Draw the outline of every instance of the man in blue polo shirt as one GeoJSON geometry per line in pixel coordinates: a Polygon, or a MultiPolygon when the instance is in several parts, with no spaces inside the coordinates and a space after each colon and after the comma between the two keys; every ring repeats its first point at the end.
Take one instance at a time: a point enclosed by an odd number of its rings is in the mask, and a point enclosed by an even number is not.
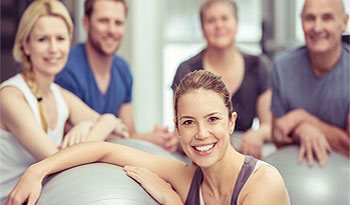
{"type": "Polygon", "coordinates": [[[57,77],[55,82],[76,95],[92,108],[100,113],[112,113],[119,117],[127,126],[131,137],[150,141],[161,146],[170,151],[175,151],[177,146],[177,137],[165,128],[156,125],[153,132],[141,134],[136,133],[133,116],[132,103],[132,75],[127,62],[122,58],[115,54],[119,48],[125,32],[125,22],[127,14],[127,6],[125,0],[86,0],[84,5],[85,9],[85,15],[83,21],[83,25],[88,34],[87,41],[83,44],[76,45],[71,51],[66,65],[64,69],[57,77]]]}

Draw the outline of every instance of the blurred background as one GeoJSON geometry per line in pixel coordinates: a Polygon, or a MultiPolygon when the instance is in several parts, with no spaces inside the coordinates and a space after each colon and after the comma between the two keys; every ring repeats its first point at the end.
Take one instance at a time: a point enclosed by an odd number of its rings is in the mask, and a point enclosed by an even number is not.
{"type": "MultiPolygon", "coordinates": [[[[129,62],[134,78],[133,103],[136,123],[138,131],[143,132],[152,129],[154,124],[158,123],[173,128],[172,91],[170,87],[177,67],[180,63],[197,53],[206,45],[201,33],[199,17],[199,6],[202,0],[128,0],[129,10],[127,22],[127,31],[118,54],[124,57],[129,62]]],[[[239,29],[237,39],[238,47],[248,53],[257,54],[264,53],[271,58],[280,51],[303,44],[303,35],[299,17],[303,0],[236,0],[238,5],[239,21],[239,29]]],[[[1,0],[1,57],[0,78],[2,82],[20,71],[12,57],[12,48],[19,19],[25,8],[33,0],[1,0]]],[[[81,24],[84,0],[62,0],[69,10],[75,25],[74,39],[73,44],[85,40],[85,33],[81,24]]],[[[349,42],[350,24],[343,39],[349,42]]],[[[350,0],[344,0],[347,12],[350,12],[350,0]]]]}

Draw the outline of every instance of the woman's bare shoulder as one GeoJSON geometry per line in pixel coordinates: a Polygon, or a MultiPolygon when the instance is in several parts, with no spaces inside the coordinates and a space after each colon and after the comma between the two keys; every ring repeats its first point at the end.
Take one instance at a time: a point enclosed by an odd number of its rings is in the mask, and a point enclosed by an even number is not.
{"type": "Polygon", "coordinates": [[[0,93],[1,97],[5,97],[3,98],[2,99],[8,98],[23,99],[24,99],[23,93],[17,88],[13,86],[6,86],[2,88],[1,87],[0,93]]]}
{"type": "Polygon", "coordinates": [[[283,178],[279,172],[276,168],[270,165],[266,164],[262,164],[252,175],[247,183],[244,191],[242,190],[241,202],[243,201],[244,203],[239,203],[244,205],[257,204],[281,204],[281,205],[289,203],[289,199],[288,195],[283,178]]]}

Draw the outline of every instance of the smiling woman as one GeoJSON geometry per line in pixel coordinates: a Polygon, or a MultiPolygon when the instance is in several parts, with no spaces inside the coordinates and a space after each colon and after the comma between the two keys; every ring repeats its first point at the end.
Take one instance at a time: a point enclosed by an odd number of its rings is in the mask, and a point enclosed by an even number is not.
{"type": "Polygon", "coordinates": [[[124,166],[126,173],[137,181],[161,204],[238,204],[251,205],[255,204],[270,205],[289,205],[288,195],[283,180],[277,170],[270,165],[249,156],[245,156],[239,153],[230,145],[229,138],[235,124],[236,115],[232,110],[228,91],[220,77],[208,71],[201,70],[190,73],[181,81],[175,94],[175,105],[176,127],[180,136],[180,140],[183,150],[194,163],[189,164],[165,157],[150,154],[126,146],[102,142],[82,143],[68,148],[30,167],[23,176],[11,193],[8,205],[19,204],[27,200],[33,205],[40,194],[42,180],[48,175],[78,165],[97,161],[124,166]]]}
{"type": "Polygon", "coordinates": [[[0,204],[4,204],[7,196],[27,167],[38,161],[43,159],[68,146],[88,140],[105,140],[114,130],[122,131],[122,124],[112,115],[105,115],[101,116],[92,110],[72,94],[53,83],[56,74],[61,71],[66,62],[70,47],[73,25],[68,12],[61,2],[54,0],[36,0],[25,10],[18,27],[13,51],[13,55],[16,61],[22,64],[23,72],[16,75],[1,84],[0,96],[1,100],[0,141],[0,157],[1,161],[0,172],[2,177],[0,182],[1,198],[0,204]],[[64,125],[68,121],[75,126],[64,137],[64,125]]]}

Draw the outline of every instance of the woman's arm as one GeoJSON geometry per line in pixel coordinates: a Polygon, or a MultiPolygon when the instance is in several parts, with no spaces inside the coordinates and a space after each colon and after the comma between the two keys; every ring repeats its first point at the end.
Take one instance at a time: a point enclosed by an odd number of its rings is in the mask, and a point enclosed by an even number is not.
{"type": "Polygon", "coordinates": [[[271,128],[272,120],[272,114],[270,110],[271,100],[272,96],[272,92],[270,88],[268,90],[261,94],[258,98],[257,105],[256,103],[257,109],[257,117],[259,118],[260,124],[259,128],[255,131],[257,132],[259,137],[260,137],[265,141],[270,141],[272,137],[272,126],[271,128]]]}
{"type": "Polygon", "coordinates": [[[257,116],[259,120],[259,126],[255,131],[252,127],[244,133],[243,139],[240,148],[240,152],[244,154],[252,155],[256,158],[261,159],[262,157],[262,153],[263,145],[265,141],[271,141],[271,129],[272,115],[269,109],[271,100],[271,90],[269,89],[259,96],[258,100],[256,103],[257,112],[257,116]]]}
{"type": "Polygon", "coordinates": [[[97,140],[102,140],[106,139],[105,135],[110,136],[115,136],[123,138],[128,138],[130,137],[129,133],[128,128],[121,119],[116,117],[115,115],[107,113],[100,116],[96,123],[92,126],[91,130],[86,138],[90,141],[97,140]],[[111,133],[110,129],[111,127],[112,131],[111,133]],[[105,132],[105,134],[102,133],[105,132]]]}
{"type": "Polygon", "coordinates": [[[174,186],[179,187],[178,182],[180,180],[173,180],[185,169],[185,163],[160,156],[154,155],[128,147],[126,146],[98,141],[100,142],[91,142],[81,143],[65,149],[44,160],[32,165],[25,173],[9,196],[9,204],[17,204],[13,201],[23,202],[29,198],[33,197],[36,199],[30,199],[30,201],[36,201],[40,193],[42,180],[48,175],[76,166],[98,161],[123,166],[127,165],[134,166],[143,167],[155,173],[166,181],[170,182],[174,186]]]}
{"type": "Polygon", "coordinates": [[[113,114],[106,114],[100,115],[89,107],[77,97],[73,94],[68,91],[61,88],[64,97],[68,106],[70,115],[69,120],[73,125],[77,124],[84,121],[89,121],[94,122],[86,138],[88,141],[99,140],[105,140],[108,136],[114,132],[122,137],[129,137],[128,132],[126,126],[122,123],[120,119],[116,118],[113,114]]]}
{"type": "Polygon", "coordinates": [[[159,204],[166,205],[182,205],[183,203],[178,193],[172,188],[171,184],[168,183],[161,178],[156,174],[152,172],[147,169],[139,167],[127,166],[125,166],[124,169],[127,175],[137,181],[154,199],[156,199],[159,204]]]}
{"type": "Polygon", "coordinates": [[[50,141],[42,127],[38,123],[32,111],[26,101],[23,95],[17,88],[11,87],[6,87],[0,90],[0,99],[1,115],[1,124],[5,130],[12,133],[22,146],[32,155],[37,159],[41,160],[53,154],[59,150],[54,143],[50,141]]]}

